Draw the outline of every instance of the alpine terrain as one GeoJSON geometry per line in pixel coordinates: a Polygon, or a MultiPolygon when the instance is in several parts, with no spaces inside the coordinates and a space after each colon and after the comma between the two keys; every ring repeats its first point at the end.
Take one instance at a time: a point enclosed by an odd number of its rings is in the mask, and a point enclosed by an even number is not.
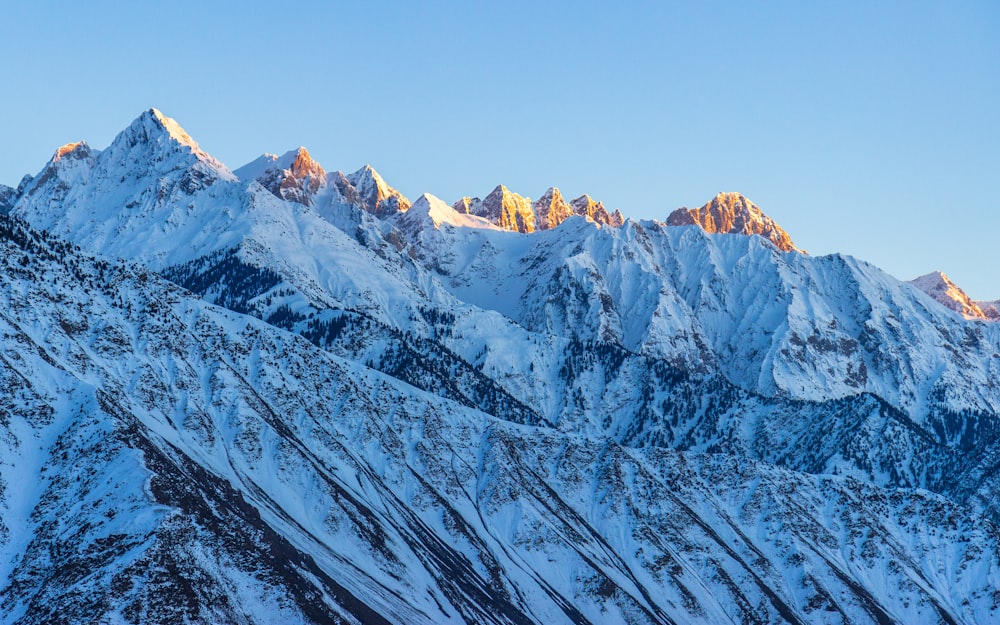
{"type": "Polygon", "coordinates": [[[628,219],[586,195],[568,202],[555,187],[534,201],[499,185],[483,199],[467,197],[450,204],[427,193],[411,202],[368,165],[353,173],[327,172],[303,147],[231,170],[207,153],[173,120],[151,108],[100,151],[81,142],[60,147],[39,172],[0,194],[0,623],[680,624],[685,623],[1000,623],[1000,327],[987,302],[974,303],[940,273],[905,283],[847,255],[809,256],[750,200],[733,192],[651,222],[628,219]]]}

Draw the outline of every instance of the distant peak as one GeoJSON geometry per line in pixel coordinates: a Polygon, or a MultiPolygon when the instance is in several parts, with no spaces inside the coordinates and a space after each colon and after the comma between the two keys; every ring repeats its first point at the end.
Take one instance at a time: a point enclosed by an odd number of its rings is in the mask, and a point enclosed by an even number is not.
{"type": "Polygon", "coordinates": [[[678,226],[697,225],[707,232],[725,234],[758,235],[768,239],[780,250],[803,252],[795,246],[790,237],[776,222],[761,211],[759,207],[742,194],[733,192],[720,192],[710,201],[698,209],[681,208],[676,210],[667,217],[668,226],[678,226]]]}
{"type": "Polygon", "coordinates": [[[305,147],[301,146],[290,153],[293,157],[288,167],[294,177],[299,178],[307,176],[314,176],[323,177],[327,173],[323,169],[310,155],[305,147]]]}
{"type": "Polygon", "coordinates": [[[564,201],[561,191],[556,187],[552,186],[547,189],[542,195],[537,202],[555,202],[564,201]]]}
{"type": "MultiPolygon", "coordinates": [[[[128,127],[117,136],[109,150],[130,150],[139,146],[150,146],[147,148],[157,151],[187,151],[199,161],[207,166],[223,179],[234,179],[233,175],[226,166],[201,149],[197,142],[173,119],[154,108],[150,108],[133,121],[128,127]]],[[[124,157],[133,160],[134,155],[124,157]]]]}
{"type": "Polygon", "coordinates": [[[173,139],[179,143],[200,151],[198,144],[180,125],[176,120],[167,116],[155,108],[150,108],[141,115],[135,122],[140,123],[148,128],[151,127],[165,132],[173,139]]]}
{"type": "Polygon", "coordinates": [[[381,217],[388,216],[409,210],[411,202],[397,190],[388,185],[379,173],[370,164],[366,164],[359,169],[344,178],[354,189],[352,195],[356,195],[360,207],[369,212],[381,217]]]}
{"type": "Polygon", "coordinates": [[[482,203],[480,199],[467,196],[463,196],[451,206],[452,208],[461,213],[466,214],[470,214],[473,206],[482,203]]]}
{"type": "Polygon", "coordinates": [[[443,201],[429,193],[424,193],[412,206],[407,212],[401,214],[398,223],[408,228],[419,228],[422,222],[430,221],[434,228],[439,228],[443,224],[459,227],[470,227],[482,229],[497,229],[497,227],[484,218],[468,214],[448,205],[443,201]]]}
{"type": "Polygon", "coordinates": [[[73,158],[80,159],[91,155],[92,151],[85,141],[66,144],[57,149],[52,158],[52,162],[57,162],[65,158],[73,158]]]}
{"type": "Polygon", "coordinates": [[[974,301],[943,272],[939,271],[934,271],[909,281],[910,283],[946,307],[959,313],[967,319],[987,319],[993,317],[985,312],[978,303],[974,301]]]}
{"type": "Polygon", "coordinates": [[[936,270],[920,276],[910,281],[911,283],[930,284],[942,284],[948,286],[954,286],[954,284],[946,274],[940,270],[936,270]]]}
{"type": "Polygon", "coordinates": [[[585,194],[571,200],[570,204],[575,208],[585,210],[591,210],[594,208],[599,206],[603,208],[603,203],[594,201],[589,195],[585,194]]]}
{"type": "Polygon", "coordinates": [[[356,185],[370,183],[380,187],[387,186],[382,177],[374,167],[367,163],[346,177],[356,185]]]}

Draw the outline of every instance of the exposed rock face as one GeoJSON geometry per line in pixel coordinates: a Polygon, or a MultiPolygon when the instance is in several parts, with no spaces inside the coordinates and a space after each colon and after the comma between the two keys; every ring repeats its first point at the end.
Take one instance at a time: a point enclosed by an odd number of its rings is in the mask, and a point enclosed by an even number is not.
{"type": "Polygon", "coordinates": [[[310,155],[306,148],[301,147],[275,159],[272,165],[256,177],[257,181],[277,197],[305,205],[311,205],[315,196],[326,184],[326,172],[310,155]]]}
{"type": "Polygon", "coordinates": [[[530,200],[510,191],[503,185],[498,185],[485,199],[463,197],[452,206],[458,211],[481,217],[495,224],[503,229],[524,233],[534,232],[536,228],[536,216],[530,200]]]}
{"type": "Polygon", "coordinates": [[[363,209],[377,216],[383,217],[407,211],[411,207],[411,202],[397,190],[389,186],[378,173],[370,165],[366,165],[357,171],[343,178],[355,189],[357,198],[363,209]]]}
{"type": "Polygon", "coordinates": [[[601,202],[593,200],[589,195],[583,195],[571,201],[571,205],[575,214],[585,217],[599,224],[617,227],[623,225],[624,220],[620,211],[616,209],[613,213],[609,213],[601,202]]]}
{"type": "Polygon", "coordinates": [[[946,307],[957,312],[967,319],[996,320],[1000,315],[997,309],[997,302],[977,302],[973,300],[945,274],[938,270],[914,279],[909,282],[926,293],[946,307]]]}
{"type": "Polygon", "coordinates": [[[18,197],[17,189],[15,188],[0,184],[0,214],[6,214],[15,203],[18,197]]]}
{"type": "Polygon", "coordinates": [[[266,154],[233,172],[244,182],[255,180],[278,198],[308,206],[318,205],[345,204],[359,208],[380,217],[385,217],[407,211],[410,206],[409,200],[398,191],[387,184],[381,176],[370,166],[366,165],[348,176],[339,171],[327,173],[319,163],[313,160],[306,148],[300,147],[281,156],[266,154]]]}
{"type": "Polygon", "coordinates": [[[698,209],[680,208],[669,215],[666,223],[671,226],[697,225],[710,233],[726,233],[750,235],[759,235],[769,240],[781,251],[802,251],[795,247],[789,235],[773,220],[762,212],[756,205],[740,193],[719,193],[713,200],[698,209]]]}
{"type": "Polygon", "coordinates": [[[1000,320],[1000,300],[993,300],[991,301],[975,301],[975,303],[983,312],[986,318],[992,321],[996,321],[1000,320]]]}
{"type": "Polygon", "coordinates": [[[512,192],[502,185],[498,185],[485,199],[463,197],[453,204],[453,208],[458,212],[482,217],[502,229],[525,233],[552,229],[558,226],[568,218],[575,215],[583,217],[597,224],[619,227],[623,224],[624,220],[619,210],[609,213],[601,202],[594,201],[589,195],[583,195],[567,203],[558,187],[551,187],[538,199],[533,202],[529,199],[512,192]]]}
{"type": "Polygon", "coordinates": [[[532,205],[537,217],[538,230],[544,230],[553,228],[559,225],[563,221],[574,214],[573,209],[564,199],[558,188],[551,187],[538,199],[532,205]]]}

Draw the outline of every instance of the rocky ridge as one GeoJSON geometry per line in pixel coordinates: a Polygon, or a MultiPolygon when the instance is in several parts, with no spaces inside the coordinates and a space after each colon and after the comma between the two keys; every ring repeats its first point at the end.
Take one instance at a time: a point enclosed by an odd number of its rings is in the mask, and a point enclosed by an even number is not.
{"type": "Polygon", "coordinates": [[[775,222],[761,211],[759,207],[739,193],[719,193],[716,197],[698,209],[681,208],[669,214],[666,224],[673,226],[698,225],[708,233],[726,233],[730,234],[759,235],[770,241],[780,250],[802,252],[793,243],[790,236],[775,222]]]}
{"type": "Polygon", "coordinates": [[[997,302],[982,302],[974,301],[943,272],[935,271],[911,280],[910,284],[924,292],[946,307],[957,312],[967,319],[989,320],[993,321],[1000,320],[1000,311],[997,306],[997,302]]]}

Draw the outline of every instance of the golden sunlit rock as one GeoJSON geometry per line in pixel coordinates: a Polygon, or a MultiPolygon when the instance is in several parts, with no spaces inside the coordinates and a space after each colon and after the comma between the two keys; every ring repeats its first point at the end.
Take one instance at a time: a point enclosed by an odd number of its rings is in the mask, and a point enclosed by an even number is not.
{"type": "Polygon", "coordinates": [[[670,226],[698,225],[707,232],[752,235],[760,235],[772,242],[779,250],[788,251],[805,252],[794,245],[789,235],[773,220],[762,212],[760,208],[740,193],[719,193],[713,200],[698,209],[682,208],[678,209],[669,215],[666,223],[670,226]]]}

